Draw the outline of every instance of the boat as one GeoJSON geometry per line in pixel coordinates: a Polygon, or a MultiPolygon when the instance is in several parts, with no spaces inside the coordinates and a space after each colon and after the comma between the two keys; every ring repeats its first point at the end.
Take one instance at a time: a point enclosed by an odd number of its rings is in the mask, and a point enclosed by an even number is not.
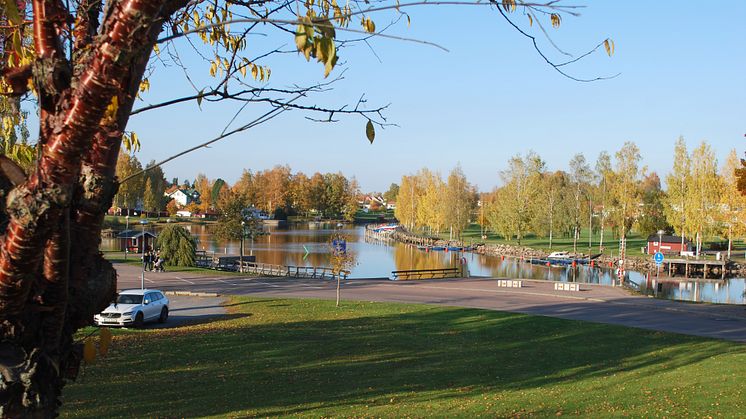
{"type": "Polygon", "coordinates": [[[590,260],[587,258],[578,258],[568,252],[564,251],[550,253],[546,258],[549,263],[555,266],[562,266],[584,264],[588,264],[590,260]]]}
{"type": "Polygon", "coordinates": [[[450,251],[463,251],[463,249],[462,247],[454,246],[447,246],[447,250],[450,251]]]}
{"type": "Polygon", "coordinates": [[[381,225],[374,228],[372,230],[377,233],[383,232],[392,231],[396,230],[399,226],[398,224],[388,224],[384,225],[381,225]]]}
{"type": "Polygon", "coordinates": [[[431,245],[430,250],[437,251],[442,251],[446,249],[446,247],[442,246],[432,246],[431,245]]]}
{"type": "Polygon", "coordinates": [[[572,258],[569,252],[564,251],[560,251],[558,252],[554,252],[550,253],[547,257],[547,259],[551,260],[555,259],[560,260],[568,259],[572,259],[572,258]]]}

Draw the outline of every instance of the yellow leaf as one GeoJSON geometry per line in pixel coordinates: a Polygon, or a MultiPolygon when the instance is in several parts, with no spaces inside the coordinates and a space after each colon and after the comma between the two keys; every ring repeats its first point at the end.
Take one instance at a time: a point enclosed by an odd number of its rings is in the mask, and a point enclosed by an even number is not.
{"type": "Polygon", "coordinates": [[[141,82],[139,87],[139,91],[142,92],[148,91],[150,86],[149,80],[146,78],[144,78],[141,82]]]}
{"type": "Polygon", "coordinates": [[[256,81],[258,74],[258,70],[256,65],[252,64],[251,65],[251,72],[252,76],[256,81]]]}
{"type": "Polygon", "coordinates": [[[239,70],[244,78],[246,75],[246,67],[245,65],[241,65],[240,67],[239,65],[239,70]]]}
{"type": "Polygon", "coordinates": [[[154,44],[153,47],[154,53],[155,51],[156,55],[159,55],[160,54],[160,50],[157,44],[154,44]]]}
{"type": "Polygon", "coordinates": [[[533,19],[531,15],[529,14],[527,14],[527,16],[529,20],[529,24],[531,27],[533,23],[533,19]]]}
{"type": "Polygon", "coordinates": [[[560,27],[561,22],[561,18],[559,14],[557,14],[553,13],[552,15],[551,13],[551,23],[553,27],[558,28],[560,27]]]}
{"type": "Polygon", "coordinates": [[[96,352],[94,344],[92,340],[86,339],[83,350],[83,357],[84,361],[88,364],[92,364],[95,360],[96,356],[96,352]]]}
{"type": "Polygon", "coordinates": [[[114,95],[111,100],[110,103],[107,108],[104,115],[104,119],[112,119],[116,117],[116,115],[118,108],[118,96],[114,95]]]}
{"type": "Polygon", "coordinates": [[[102,357],[106,356],[108,352],[110,345],[112,341],[112,335],[111,331],[107,328],[102,328],[100,331],[99,352],[102,357]]]}
{"type": "Polygon", "coordinates": [[[299,51],[303,51],[307,43],[308,37],[303,26],[304,25],[299,25],[295,37],[296,46],[298,50],[299,51]]]}

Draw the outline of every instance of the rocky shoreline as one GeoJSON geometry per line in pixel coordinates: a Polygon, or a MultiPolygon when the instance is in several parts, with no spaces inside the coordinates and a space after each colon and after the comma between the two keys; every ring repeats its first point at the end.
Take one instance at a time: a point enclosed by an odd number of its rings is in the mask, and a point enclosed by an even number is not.
{"type": "MultiPolygon", "coordinates": [[[[546,258],[549,253],[528,247],[503,244],[480,244],[473,245],[473,251],[480,254],[496,256],[503,256],[540,259],[546,258]]],[[[445,246],[468,247],[469,244],[454,240],[446,240],[429,237],[423,237],[409,232],[400,228],[393,232],[390,237],[399,242],[423,246],[445,246]]],[[[651,259],[631,256],[626,258],[626,269],[644,273],[657,271],[657,266],[651,259]]],[[[619,258],[603,255],[594,259],[596,266],[605,267],[615,267],[619,258]]],[[[731,275],[746,276],[746,266],[735,263],[732,263],[729,270],[731,275]]],[[[589,254],[579,253],[570,253],[572,257],[581,259],[588,258],[589,254]]]]}

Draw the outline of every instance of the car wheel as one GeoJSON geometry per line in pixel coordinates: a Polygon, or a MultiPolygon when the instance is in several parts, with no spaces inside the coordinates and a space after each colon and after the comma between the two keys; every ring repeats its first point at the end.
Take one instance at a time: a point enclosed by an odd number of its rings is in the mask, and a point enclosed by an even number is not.
{"type": "Polygon", "coordinates": [[[166,307],[164,306],[161,311],[161,313],[159,319],[158,318],[159,323],[164,323],[167,321],[169,312],[168,311],[168,307],[166,307]]]}
{"type": "Polygon", "coordinates": [[[144,317],[142,312],[138,312],[133,323],[133,325],[135,328],[139,328],[143,326],[144,322],[144,317]]]}

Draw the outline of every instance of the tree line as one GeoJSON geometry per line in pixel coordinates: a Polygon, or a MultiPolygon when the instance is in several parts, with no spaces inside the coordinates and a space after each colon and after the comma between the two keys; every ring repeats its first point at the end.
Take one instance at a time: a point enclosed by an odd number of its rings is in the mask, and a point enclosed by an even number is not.
{"type": "MultiPolygon", "coordinates": [[[[146,167],[147,171],[122,183],[113,201],[116,206],[134,208],[141,206],[143,210],[150,212],[159,212],[166,211],[173,216],[178,209],[185,209],[195,213],[212,213],[221,214],[237,201],[246,207],[254,207],[278,218],[284,218],[288,215],[300,215],[352,219],[358,207],[359,186],[354,178],[349,179],[340,173],[315,173],[310,177],[301,172],[293,173],[289,166],[276,166],[272,168],[255,172],[246,169],[238,181],[233,186],[221,178],[209,179],[205,174],[199,173],[192,183],[185,179],[182,184],[175,178],[168,182],[162,169],[151,162],[146,167]],[[164,195],[166,191],[175,187],[187,190],[194,189],[199,195],[199,200],[190,203],[182,208],[174,201],[164,195]]],[[[134,155],[122,153],[119,158],[116,171],[118,179],[124,179],[143,170],[142,165],[134,155]]]]}
{"type": "MultiPolygon", "coordinates": [[[[460,166],[456,166],[450,173],[446,180],[442,180],[440,173],[434,173],[424,168],[415,174],[402,176],[396,199],[395,217],[404,225],[411,230],[422,229],[432,234],[438,234],[447,231],[452,238],[460,238],[463,231],[473,219],[472,215],[478,200],[478,194],[475,186],[469,183],[460,166]]],[[[389,191],[397,189],[393,187],[389,191]]]]}
{"type": "MultiPolygon", "coordinates": [[[[592,163],[581,153],[574,155],[568,164],[568,170],[549,170],[540,155],[533,151],[513,156],[508,160],[507,168],[499,173],[501,185],[486,193],[477,194],[475,188],[469,184],[460,168],[455,169],[446,181],[424,168],[416,174],[402,177],[397,196],[396,218],[409,229],[438,233],[452,227],[457,237],[470,222],[475,222],[505,239],[520,244],[528,236],[548,239],[550,249],[556,236],[573,237],[573,250],[583,247],[581,231],[589,232],[598,238],[599,251],[603,251],[605,238],[610,231],[623,242],[632,230],[644,234],[653,234],[662,230],[667,234],[674,233],[693,242],[697,253],[701,251],[703,241],[726,237],[730,249],[733,238],[746,236],[746,199],[739,189],[739,180],[743,172],[743,162],[739,161],[735,149],[729,153],[723,165],[719,167],[712,147],[705,141],[689,153],[684,139],[680,137],[675,143],[673,168],[665,176],[666,190],[657,172],[641,165],[642,156],[635,142],[627,142],[612,155],[603,150],[592,163]]],[[[587,246],[591,248],[593,241],[591,236],[587,246]]]]}

